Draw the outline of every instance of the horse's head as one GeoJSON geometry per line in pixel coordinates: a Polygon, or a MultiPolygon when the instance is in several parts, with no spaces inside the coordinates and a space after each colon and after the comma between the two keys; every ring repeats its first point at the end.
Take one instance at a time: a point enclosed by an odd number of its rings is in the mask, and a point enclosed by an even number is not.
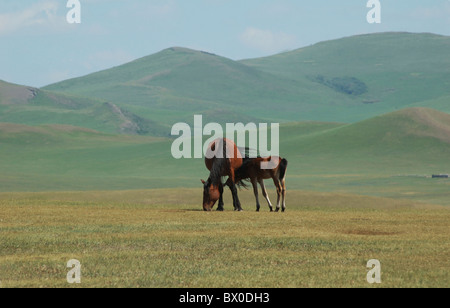
{"type": "Polygon", "coordinates": [[[219,200],[220,196],[220,191],[218,186],[217,185],[213,185],[209,179],[206,183],[204,180],[200,180],[203,184],[203,207],[204,211],[212,211],[213,208],[216,202],[219,200]]]}

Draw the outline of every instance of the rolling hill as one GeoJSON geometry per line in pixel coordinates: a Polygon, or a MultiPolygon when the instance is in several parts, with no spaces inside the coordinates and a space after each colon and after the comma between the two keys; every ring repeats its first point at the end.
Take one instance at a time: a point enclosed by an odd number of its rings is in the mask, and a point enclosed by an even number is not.
{"type": "Polygon", "coordinates": [[[44,88],[52,91],[87,97],[95,97],[113,102],[149,119],[162,120],[174,123],[181,121],[190,122],[195,114],[203,113],[212,114],[215,121],[221,123],[245,120],[250,117],[258,120],[264,118],[295,119],[289,111],[290,106],[298,105],[299,100],[308,101],[319,95],[304,85],[294,84],[270,73],[266,73],[235,61],[209,53],[182,48],[169,48],[158,53],[112,69],[51,85],[44,88]],[[263,107],[272,106],[269,110],[263,107]],[[224,109],[229,113],[223,114],[224,109]]]}
{"type": "MultiPolygon", "coordinates": [[[[434,181],[425,177],[435,173],[449,173],[448,160],[450,156],[450,115],[427,108],[410,108],[350,124],[319,122],[306,122],[283,124],[280,130],[280,153],[289,160],[288,177],[288,189],[350,193],[399,198],[407,198],[441,204],[448,204],[448,181],[434,181]],[[402,195],[413,190],[412,195],[402,195]]],[[[199,187],[200,179],[209,176],[202,159],[174,159],[170,152],[172,140],[163,138],[106,134],[87,129],[60,125],[28,126],[13,124],[1,124],[0,129],[0,175],[0,191],[112,190],[181,187],[199,187]]],[[[271,181],[266,182],[272,188],[271,181]]]]}
{"type": "MultiPolygon", "coordinates": [[[[437,99],[443,96],[448,96],[450,85],[450,59],[447,55],[450,45],[450,37],[431,34],[395,33],[380,33],[376,34],[360,35],[320,43],[293,51],[264,58],[241,61],[243,63],[257,69],[301,82],[307,80],[353,97],[353,107],[363,108],[355,112],[364,112],[364,116],[348,110],[357,118],[373,116],[404,108],[421,101],[437,99]]],[[[427,107],[438,107],[431,104],[427,107]]],[[[331,98],[338,103],[337,98],[331,98]]],[[[322,102],[323,105],[331,102],[322,102]]]]}
{"type": "Polygon", "coordinates": [[[430,34],[396,33],[380,33],[355,36],[326,42],[265,58],[236,61],[205,52],[176,47],[167,49],[124,65],[86,76],[50,85],[44,89],[61,93],[110,101],[144,118],[162,123],[191,122],[194,114],[206,112],[218,123],[245,121],[250,117],[256,120],[285,122],[306,120],[351,123],[404,108],[416,106],[433,108],[449,112],[450,80],[449,37],[430,34]]]}
{"type": "Polygon", "coordinates": [[[0,81],[0,122],[14,123],[28,125],[61,124],[84,127],[109,133],[117,133],[134,135],[139,134],[167,135],[167,127],[147,119],[138,116],[110,102],[87,98],[82,98],[74,96],[57,93],[25,86],[22,86],[0,81]]]}
{"type": "Polygon", "coordinates": [[[410,107],[426,107],[450,113],[450,61],[447,54],[450,46],[450,37],[429,34],[395,33],[380,33],[355,36],[320,43],[296,50],[264,58],[235,61],[214,54],[177,47],[169,48],[157,53],[114,68],[58,83],[39,89],[0,82],[0,121],[27,125],[62,124],[84,127],[108,133],[168,136],[172,125],[180,121],[192,124],[194,114],[202,114],[205,122],[217,122],[221,124],[229,122],[289,122],[310,121],[352,123],[390,112],[410,107]]]}
{"type": "Polygon", "coordinates": [[[435,173],[449,173],[450,140],[450,111],[450,59],[448,55],[450,38],[431,34],[381,33],[339,39],[264,58],[235,61],[210,53],[175,47],[112,69],[65,81],[40,89],[0,82],[0,191],[109,190],[186,187],[198,187],[200,178],[208,177],[202,160],[176,160],[169,154],[173,139],[168,138],[172,125],[179,121],[191,123],[195,114],[203,114],[203,122],[281,122],[280,140],[281,154],[289,160],[288,187],[294,189],[350,193],[419,200],[449,205],[449,181],[430,181],[425,176],[435,173]]]}
{"type": "Polygon", "coordinates": [[[450,115],[442,112],[427,108],[408,108],[351,124],[328,125],[317,131],[304,135],[295,132],[296,127],[301,132],[305,124],[293,124],[288,126],[291,137],[284,137],[283,132],[287,133],[286,126],[281,133],[281,152],[285,153],[299,163],[291,165],[299,167],[293,174],[300,174],[306,170],[314,174],[338,173],[373,174],[379,173],[406,174],[430,174],[434,172],[449,172],[448,161],[450,154],[450,115]]]}

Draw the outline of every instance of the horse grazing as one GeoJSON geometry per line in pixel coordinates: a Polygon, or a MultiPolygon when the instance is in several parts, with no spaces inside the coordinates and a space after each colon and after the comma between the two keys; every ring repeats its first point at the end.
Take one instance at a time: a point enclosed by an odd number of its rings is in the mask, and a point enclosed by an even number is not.
{"type": "Polygon", "coordinates": [[[222,177],[228,176],[227,184],[231,190],[233,198],[233,203],[235,211],[243,211],[238,197],[235,178],[235,173],[238,168],[242,166],[243,160],[241,153],[233,141],[225,138],[220,138],[209,144],[205,159],[205,164],[210,173],[210,175],[207,181],[201,180],[203,184],[203,209],[206,211],[211,211],[218,200],[219,200],[218,211],[223,211],[223,190],[222,177]]]}
{"type": "MultiPolygon", "coordinates": [[[[268,203],[271,212],[273,212],[273,207],[266,190],[264,183],[264,179],[272,178],[276,188],[278,197],[277,202],[276,212],[280,211],[280,199],[282,202],[282,212],[286,211],[285,198],[286,192],[285,179],[288,162],[285,158],[275,157],[259,158],[246,158],[243,164],[235,173],[235,182],[239,186],[247,187],[243,180],[249,180],[253,187],[256,203],[257,211],[261,210],[258,195],[258,190],[257,183],[259,183],[261,187],[263,195],[268,203]],[[267,163],[270,169],[261,169],[261,163],[267,163]]],[[[226,181],[226,185],[230,186],[231,182],[226,181]]]]}

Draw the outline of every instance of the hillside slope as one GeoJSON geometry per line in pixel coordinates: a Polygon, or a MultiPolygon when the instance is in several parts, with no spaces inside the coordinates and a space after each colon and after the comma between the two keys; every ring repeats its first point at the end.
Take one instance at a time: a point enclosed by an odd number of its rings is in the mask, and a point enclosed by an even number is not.
{"type": "Polygon", "coordinates": [[[95,99],[85,98],[48,91],[25,86],[22,86],[0,81],[0,122],[4,122],[28,125],[59,124],[79,126],[97,130],[104,132],[135,135],[136,134],[143,135],[150,134],[158,136],[167,135],[168,128],[163,125],[138,116],[112,103],[95,99]]]}
{"type": "Polygon", "coordinates": [[[316,174],[338,173],[371,174],[430,174],[434,172],[449,172],[450,142],[450,115],[442,112],[427,108],[409,108],[376,117],[356,123],[331,127],[312,134],[301,135],[302,124],[295,130],[296,123],[289,127],[288,139],[282,134],[286,131],[281,130],[281,152],[291,156],[296,163],[290,165],[291,171],[295,174],[307,173],[316,174]]]}
{"type": "Polygon", "coordinates": [[[45,87],[48,90],[88,97],[94,97],[114,102],[150,119],[172,121],[191,121],[194,114],[203,113],[213,114],[212,119],[220,123],[243,121],[250,117],[257,120],[263,118],[296,120],[298,116],[288,111],[293,110],[298,111],[302,108],[298,102],[308,102],[323,94],[315,92],[304,85],[295,83],[229,59],[205,52],[176,47],[164,50],[156,54],[148,56],[118,67],[79,78],[69,80],[45,87]]]}
{"type": "MultiPolygon", "coordinates": [[[[289,188],[332,191],[337,187],[338,191],[361,192],[363,186],[370,187],[377,195],[390,188],[390,177],[400,174],[415,174],[430,175],[435,172],[449,174],[450,140],[450,115],[426,108],[411,108],[351,124],[328,123],[318,122],[290,123],[280,127],[280,154],[289,160],[288,176],[289,188]]],[[[33,127],[14,124],[0,124],[0,185],[0,191],[80,190],[140,189],[174,187],[198,187],[201,178],[207,177],[208,172],[205,167],[203,159],[174,159],[171,155],[172,140],[138,136],[110,135],[82,128],[56,125],[33,127]]]]}
{"type": "Polygon", "coordinates": [[[335,122],[355,122],[378,115],[413,106],[427,107],[448,111],[446,97],[450,96],[450,60],[447,53],[450,48],[450,37],[429,34],[395,33],[380,33],[355,36],[326,42],[265,58],[235,61],[205,52],[176,47],[167,49],[124,65],[97,73],[47,86],[48,90],[110,101],[143,117],[161,123],[190,122],[195,114],[206,112],[219,123],[245,121],[249,119],[280,122],[309,120],[335,122]]]}
{"type": "MultiPolygon", "coordinates": [[[[334,90],[336,95],[340,93],[346,93],[348,97],[352,97],[350,104],[344,109],[348,115],[347,122],[352,122],[363,119],[412,106],[428,107],[446,111],[450,109],[450,101],[447,97],[450,93],[450,58],[448,54],[450,47],[450,37],[425,33],[421,34],[411,33],[379,33],[354,36],[320,43],[293,51],[263,58],[245,60],[240,62],[254,68],[299,82],[311,82],[334,90]],[[436,101],[445,96],[445,103],[436,101]]],[[[334,111],[333,104],[346,103],[337,97],[331,97],[319,104],[327,105],[334,111]]],[[[337,115],[336,119],[340,120],[341,116],[337,115]]]]}

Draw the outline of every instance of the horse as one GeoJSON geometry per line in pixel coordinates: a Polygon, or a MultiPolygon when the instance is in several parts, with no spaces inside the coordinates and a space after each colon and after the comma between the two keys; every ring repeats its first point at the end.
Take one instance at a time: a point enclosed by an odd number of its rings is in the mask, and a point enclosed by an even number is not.
{"type": "Polygon", "coordinates": [[[223,211],[223,190],[222,177],[228,176],[227,184],[230,188],[232,193],[234,209],[236,211],[242,211],[242,209],[238,196],[235,179],[235,173],[238,168],[242,166],[243,162],[243,157],[239,150],[233,141],[225,138],[219,138],[209,144],[205,159],[205,164],[210,173],[210,175],[207,181],[201,180],[203,184],[203,207],[204,211],[212,211],[215,204],[219,199],[218,211],[223,211]]]}
{"type": "MultiPolygon", "coordinates": [[[[245,158],[243,164],[235,173],[235,183],[241,187],[247,187],[243,180],[249,180],[253,187],[256,203],[257,211],[260,212],[260,205],[258,195],[258,190],[257,183],[259,183],[261,187],[263,195],[268,203],[271,212],[273,212],[273,207],[266,190],[264,183],[264,179],[272,178],[277,190],[277,203],[276,212],[280,211],[280,198],[282,202],[281,208],[284,213],[286,209],[285,199],[286,191],[285,179],[288,162],[286,159],[274,156],[273,157],[259,158],[245,158]],[[261,163],[267,163],[270,168],[268,169],[261,169],[261,163]]],[[[226,185],[231,185],[231,182],[226,181],[226,185]]]]}

